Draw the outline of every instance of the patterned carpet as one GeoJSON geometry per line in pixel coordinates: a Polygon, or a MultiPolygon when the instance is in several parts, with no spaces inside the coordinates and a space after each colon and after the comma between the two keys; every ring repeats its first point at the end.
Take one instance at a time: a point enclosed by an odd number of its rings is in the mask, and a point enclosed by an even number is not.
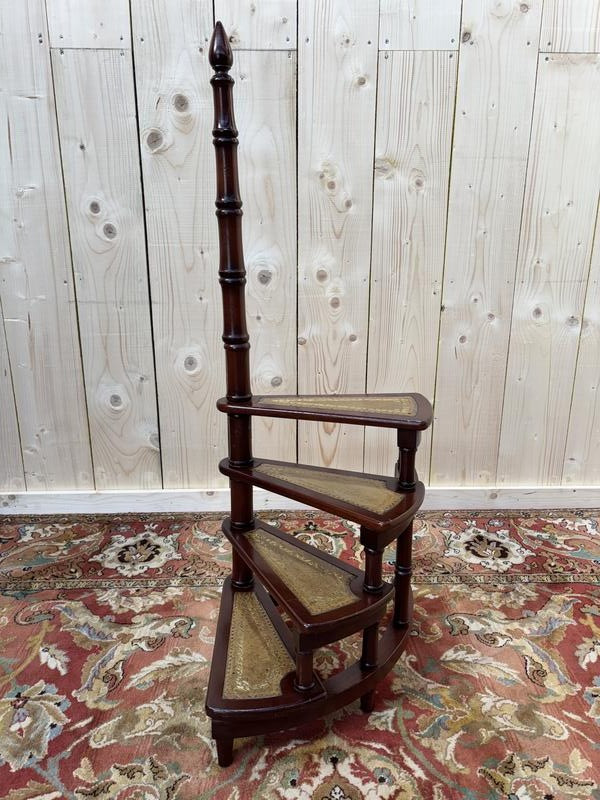
{"type": "MultiPolygon", "coordinates": [[[[600,516],[594,513],[478,514],[420,514],[415,533],[415,614],[413,635],[402,660],[379,687],[375,712],[363,715],[356,704],[295,731],[236,742],[234,764],[225,770],[218,768],[203,707],[221,583],[229,568],[229,548],[222,538],[218,515],[1,519],[0,524],[0,793],[11,800],[70,798],[169,800],[280,798],[310,800],[352,800],[378,798],[557,800],[564,798],[600,798],[600,516]]],[[[320,513],[270,514],[263,518],[350,562],[361,561],[354,526],[320,513]]],[[[318,653],[318,669],[326,677],[358,653],[354,637],[318,653]]]]}

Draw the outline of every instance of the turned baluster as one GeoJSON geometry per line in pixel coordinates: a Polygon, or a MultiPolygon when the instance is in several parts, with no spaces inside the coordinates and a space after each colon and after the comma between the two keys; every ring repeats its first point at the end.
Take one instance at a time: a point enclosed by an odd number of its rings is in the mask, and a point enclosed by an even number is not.
{"type": "MultiPolygon", "coordinates": [[[[231,402],[242,402],[251,400],[249,361],[249,338],[246,325],[245,302],[246,275],[242,242],[242,202],[240,197],[237,158],[238,141],[233,108],[233,89],[234,81],[229,72],[233,63],[233,54],[222,24],[218,21],[210,44],[209,59],[215,73],[211,79],[213,89],[214,109],[213,143],[215,148],[217,183],[216,211],[219,234],[219,281],[221,286],[224,324],[222,337],[226,354],[226,375],[227,397],[231,402]]],[[[237,467],[250,466],[252,462],[251,433],[251,416],[230,414],[228,420],[229,463],[237,467]]],[[[233,529],[248,530],[254,526],[252,486],[231,480],[231,525],[233,529]]],[[[252,583],[252,572],[233,552],[232,583],[235,588],[248,588],[252,583]]]]}
{"type": "Polygon", "coordinates": [[[297,691],[308,691],[314,687],[313,660],[313,651],[297,651],[296,656],[296,672],[294,684],[297,691]]]}
{"type": "MultiPolygon", "coordinates": [[[[411,615],[410,600],[410,586],[412,571],[412,548],[413,520],[407,526],[397,538],[396,543],[396,558],[394,584],[395,590],[393,622],[397,627],[409,624],[411,615]]],[[[417,479],[415,468],[415,456],[421,436],[420,432],[398,430],[399,459],[397,469],[397,475],[400,487],[405,490],[409,490],[415,487],[417,479]]]]}
{"type": "MultiPolygon", "coordinates": [[[[376,594],[382,591],[383,587],[382,560],[383,550],[365,545],[365,574],[363,588],[365,592],[376,594]]],[[[361,666],[365,671],[377,667],[378,657],[378,624],[376,623],[363,630],[362,645],[361,666]]],[[[375,698],[375,690],[371,690],[363,695],[360,702],[362,710],[368,712],[373,710],[375,698]]],[[[360,538],[369,537],[369,533],[363,527],[360,538]]]]}

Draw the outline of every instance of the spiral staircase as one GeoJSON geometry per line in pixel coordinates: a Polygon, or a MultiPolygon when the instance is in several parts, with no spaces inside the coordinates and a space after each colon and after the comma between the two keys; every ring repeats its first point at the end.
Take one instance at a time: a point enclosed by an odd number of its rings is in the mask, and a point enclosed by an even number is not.
{"type": "Polygon", "coordinates": [[[359,698],[362,710],[373,710],[376,684],[391,670],[406,644],[412,612],[411,575],[412,524],[424,496],[424,485],[417,480],[414,464],[421,431],[429,427],[433,412],[427,399],[417,394],[340,395],[332,396],[252,396],[250,389],[249,344],[245,315],[245,275],[241,230],[242,216],[237,164],[237,134],[233,110],[232,52],[222,24],[217,22],[210,46],[215,116],[213,139],[215,145],[220,256],[219,279],[222,288],[227,385],[227,396],[216,405],[228,418],[229,456],[220,463],[220,470],[231,480],[231,512],[222,527],[232,547],[232,573],[224,583],[206,703],[221,767],[232,763],[234,739],[290,728],[322,716],[359,698]],[[251,417],[258,416],[395,428],[400,454],[393,477],[322,468],[253,457],[251,447],[251,417]],[[253,517],[252,487],[256,486],[359,524],[360,542],[364,548],[364,572],[253,517]],[[362,636],[362,654],[356,662],[325,680],[313,668],[314,650],[359,632],[362,636]],[[383,549],[396,541],[396,563],[393,583],[382,580],[383,549]],[[394,605],[385,628],[381,624],[390,603],[394,605]]]}

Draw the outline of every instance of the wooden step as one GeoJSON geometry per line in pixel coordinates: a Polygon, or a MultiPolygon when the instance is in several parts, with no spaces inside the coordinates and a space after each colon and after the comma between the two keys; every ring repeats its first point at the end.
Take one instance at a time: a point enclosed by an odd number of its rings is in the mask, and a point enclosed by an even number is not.
{"type": "Polygon", "coordinates": [[[344,395],[322,396],[316,395],[258,396],[252,397],[250,401],[239,403],[228,401],[226,397],[219,399],[217,403],[219,410],[231,414],[241,414],[333,422],[415,430],[425,430],[432,422],[432,407],[428,400],[418,393],[406,394],[344,395]]]}
{"type": "Polygon", "coordinates": [[[278,613],[272,600],[261,585],[256,583],[251,591],[233,590],[230,579],[224,582],[206,702],[207,714],[213,718],[228,720],[233,716],[246,720],[283,719],[293,710],[324,696],[324,689],[318,677],[314,675],[314,688],[300,692],[294,689],[295,657],[293,640],[290,632],[278,613]]]}
{"type": "MultiPolygon", "coordinates": [[[[246,625],[253,627],[256,623],[253,617],[246,623],[246,610],[233,622],[231,618],[232,594],[253,594],[232,591],[229,580],[225,583],[206,704],[207,713],[212,719],[212,736],[217,742],[221,767],[231,763],[233,739],[292,728],[334,711],[362,697],[373,690],[381,679],[392,669],[408,642],[410,626],[395,627],[391,620],[380,635],[378,645],[378,663],[374,668],[364,669],[358,660],[322,683],[316,675],[313,693],[293,691],[292,674],[283,674],[289,664],[283,663],[273,667],[273,676],[267,680],[273,687],[281,675],[281,694],[271,697],[249,698],[255,669],[251,659],[256,652],[256,646],[252,644],[255,633],[247,633],[248,655],[243,660],[246,670],[238,691],[243,697],[223,698],[224,677],[230,657],[227,646],[228,639],[239,619],[246,625]]],[[[282,622],[273,620],[268,595],[257,585],[255,593],[287,651],[289,645],[282,622]]],[[[256,669],[262,675],[263,658],[257,662],[256,669]]],[[[274,646],[274,641],[262,644],[265,649],[274,646]]],[[[238,653],[237,646],[232,652],[238,653]]]]}
{"type": "Polygon", "coordinates": [[[233,480],[248,483],[355,522],[373,531],[399,531],[412,519],[422,503],[424,496],[424,485],[419,481],[412,490],[400,490],[397,479],[384,476],[330,469],[264,459],[254,459],[252,467],[232,467],[225,458],[219,465],[221,472],[233,480]]]}
{"type": "Polygon", "coordinates": [[[363,592],[364,572],[276,528],[257,520],[254,529],[246,532],[232,531],[229,518],[223,523],[223,531],[243,560],[289,615],[296,629],[296,646],[302,651],[310,650],[352,634],[378,621],[384,614],[394,588],[385,581],[379,593],[363,592]]]}

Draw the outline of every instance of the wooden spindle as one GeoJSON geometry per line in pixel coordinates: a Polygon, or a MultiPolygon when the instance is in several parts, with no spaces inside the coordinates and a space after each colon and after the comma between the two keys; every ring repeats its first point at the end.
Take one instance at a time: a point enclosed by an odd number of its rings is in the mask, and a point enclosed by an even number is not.
{"type": "Polygon", "coordinates": [[[295,688],[299,691],[308,691],[314,687],[313,660],[313,651],[297,651],[296,656],[296,665],[295,688]]]}
{"type": "MultiPolygon", "coordinates": [[[[211,79],[213,89],[214,113],[213,142],[215,149],[217,184],[216,207],[219,235],[219,280],[222,292],[223,316],[223,339],[226,356],[226,390],[228,400],[239,403],[251,400],[249,361],[249,338],[246,325],[245,296],[246,275],[242,241],[242,202],[240,196],[237,157],[238,140],[233,107],[233,79],[229,73],[233,63],[233,55],[228,38],[221,22],[217,22],[209,47],[209,61],[215,73],[211,79]]],[[[250,415],[228,414],[229,462],[233,467],[252,466],[251,421],[250,415]]],[[[231,480],[231,524],[233,529],[248,530],[254,526],[252,486],[231,480]]],[[[252,573],[233,551],[232,583],[235,588],[246,588],[252,585],[252,573]]]]}
{"type": "Polygon", "coordinates": [[[398,436],[399,460],[397,465],[396,474],[401,489],[408,490],[414,488],[417,480],[415,468],[415,459],[416,453],[422,434],[418,431],[407,431],[398,429],[398,436]]]}
{"type": "Polygon", "coordinates": [[[381,592],[383,588],[382,563],[383,551],[380,549],[365,547],[365,574],[363,586],[363,590],[369,593],[377,594],[381,592]]]}
{"type": "Polygon", "coordinates": [[[411,618],[410,597],[410,584],[412,572],[412,549],[413,521],[407,527],[397,539],[396,546],[396,558],[394,584],[395,590],[393,620],[395,626],[399,627],[408,624],[411,618]]]}

